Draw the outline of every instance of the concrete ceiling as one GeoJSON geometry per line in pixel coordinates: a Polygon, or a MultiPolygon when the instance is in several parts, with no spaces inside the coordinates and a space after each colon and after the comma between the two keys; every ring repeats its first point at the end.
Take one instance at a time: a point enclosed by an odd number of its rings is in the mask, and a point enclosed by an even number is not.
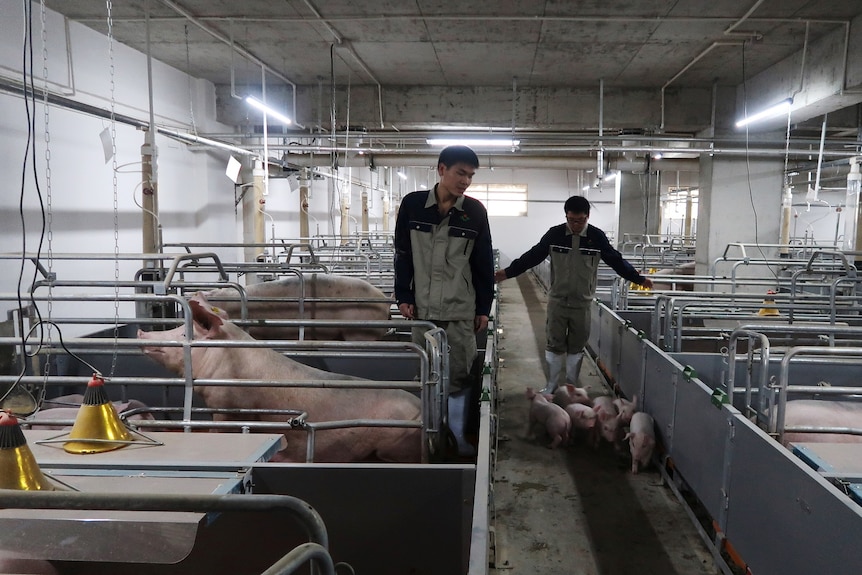
{"type": "MultiPolygon", "coordinates": [[[[601,127],[618,131],[695,134],[710,128],[723,99],[736,100],[742,83],[768,75],[770,70],[791,66],[794,82],[801,53],[814,62],[814,48],[821,39],[838,38],[838,55],[850,45],[850,22],[862,14],[862,1],[794,0],[501,0],[242,0],[114,0],[111,4],[111,22],[114,39],[146,53],[148,12],[151,57],[218,85],[220,120],[243,130],[254,129],[254,120],[235,94],[261,93],[261,76],[265,69],[267,101],[280,101],[304,130],[329,130],[331,114],[337,108],[336,128],[352,127],[384,133],[441,129],[533,130],[595,133],[601,127]]],[[[104,34],[108,29],[105,0],[46,0],[47,7],[104,34]]],[[[860,98],[836,100],[818,113],[843,111],[830,124],[833,134],[856,138],[859,125],[856,105],[860,98]]],[[[746,97],[760,90],[754,82],[746,97]]]]}

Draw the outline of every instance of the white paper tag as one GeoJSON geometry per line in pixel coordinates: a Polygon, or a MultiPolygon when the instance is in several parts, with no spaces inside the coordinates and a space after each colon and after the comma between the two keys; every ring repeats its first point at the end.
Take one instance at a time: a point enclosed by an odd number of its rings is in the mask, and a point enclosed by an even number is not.
{"type": "Polygon", "coordinates": [[[110,130],[106,127],[100,134],[100,138],[102,143],[105,162],[106,164],[113,156],[113,148],[110,130]]]}

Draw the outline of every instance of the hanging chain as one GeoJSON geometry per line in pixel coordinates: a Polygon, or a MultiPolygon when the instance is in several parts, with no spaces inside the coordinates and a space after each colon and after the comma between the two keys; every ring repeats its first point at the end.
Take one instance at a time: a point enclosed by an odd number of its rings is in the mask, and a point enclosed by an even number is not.
{"type": "Polygon", "coordinates": [[[109,49],[110,108],[110,117],[112,157],[113,215],[114,247],[114,277],[115,281],[114,320],[114,347],[109,377],[113,377],[116,367],[118,351],[119,325],[119,223],[117,161],[116,128],[115,113],[115,67],[113,45],[112,0],[106,0],[109,49]]]}
{"type": "Polygon", "coordinates": [[[44,376],[48,378],[51,361],[50,353],[53,330],[52,316],[53,304],[53,228],[51,160],[48,97],[48,62],[47,39],[46,9],[44,0],[40,1],[42,52],[43,66],[42,70],[43,82],[43,110],[45,154],[46,216],[47,264],[48,280],[47,319],[46,341],[49,352],[45,361],[44,376]]]}

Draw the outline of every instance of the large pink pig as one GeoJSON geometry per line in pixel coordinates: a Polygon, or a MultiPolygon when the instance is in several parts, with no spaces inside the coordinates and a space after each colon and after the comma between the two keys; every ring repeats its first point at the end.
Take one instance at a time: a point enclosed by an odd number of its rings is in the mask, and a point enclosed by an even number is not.
{"type": "MultiPolygon", "coordinates": [[[[862,431],[862,402],[846,401],[812,400],[792,400],[787,402],[785,416],[785,427],[797,426],[850,428],[862,431]]],[[[824,442],[845,443],[862,442],[862,435],[831,433],[803,432],[788,432],[784,434],[783,441],[785,445],[794,442],[824,442]]]]}
{"type": "Polygon", "coordinates": [[[632,473],[637,474],[640,467],[645,468],[650,462],[656,444],[654,426],[654,419],[649,414],[642,412],[636,412],[632,417],[629,431],[624,438],[629,441],[630,450],[632,458],[632,473]]]}
{"type": "MultiPolygon", "coordinates": [[[[355,277],[324,274],[306,274],[301,278],[293,277],[250,285],[245,288],[248,299],[247,320],[286,320],[299,319],[332,320],[390,320],[390,299],[380,290],[365,280],[355,277]],[[306,300],[324,299],[328,301],[303,301],[303,310],[300,316],[298,303],[301,293],[306,300]]],[[[372,341],[380,339],[386,332],[386,327],[316,326],[305,326],[304,339],[372,341]]],[[[229,287],[203,293],[207,300],[213,305],[224,309],[231,318],[241,319],[241,303],[238,291],[229,287]]],[[[298,339],[298,328],[292,328],[260,325],[250,327],[247,331],[256,339],[298,339]]]]}
{"type": "Polygon", "coordinates": [[[571,419],[564,409],[550,401],[545,395],[536,392],[528,386],[526,393],[527,399],[531,401],[527,436],[532,436],[535,424],[542,424],[551,439],[550,448],[555,448],[561,444],[568,443],[571,426],[571,419]]]}
{"type": "MultiPolygon", "coordinates": [[[[307,421],[312,423],[358,419],[387,420],[420,420],[420,400],[409,392],[395,389],[368,389],[277,387],[236,388],[221,386],[196,386],[195,390],[209,408],[284,409],[302,410],[307,413],[307,421]]],[[[199,379],[244,379],[266,381],[291,381],[360,379],[316,369],[294,361],[269,348],[213,347],[192,347],[192,375],[199,379]]],[[[419,462],[421,458],[421,431],[416,428],[370,427],[351,428],[316,431],[314,460],[322,462],[348,462],[381,460],[392,462],[419,462]]],[[[228,320],[225,312],[213,308],[199,293],[190,303],[194,318],[194,339],[213,340],[253,340],[251,336],[228,320]]],[[[153,345],[142,347],[145,354],[179,374],[183,373],[184,364],[182,348],[153,345]]],[[[306,460],[306,431],[299,430],[286,433],[287,447],[278,454],[277,461],[302,462],[306,460]]],[[[159,332],[138,332],[139,339],[180,341],[185,337],[184,325],[169,331],[159,332]]],[[[213,417],[221,419],[284,421],[287,416],[271,415],[254,416],[245,414],[232,417],[222,414],[213,417]]]]}

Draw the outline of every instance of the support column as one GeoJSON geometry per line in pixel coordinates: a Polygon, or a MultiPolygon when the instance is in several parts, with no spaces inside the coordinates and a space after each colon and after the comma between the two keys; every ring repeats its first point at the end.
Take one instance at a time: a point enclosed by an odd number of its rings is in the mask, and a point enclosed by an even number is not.
{"type": "Polygon", "coordinates": [[[618,246],[622,244],[626,234],[642,235],[659,233],[659,198],[658,175],[649,173],[637,174],[620,172],[620,181],[619,216],[618,236],[615,241],[618,246]]]}
{"type": "Polygon", "coordinates": [[[300,241],[309,241],[310,236],[309,229],[309,194],[310,168],[303,168],[300,177],[299,197],[300,207],[299,217],[300,229],[300,241]]]}
{"type": "Polygon", "coordinates": [[[367,236],[369,232],[369,211],[368,194],[367,190],[363,189],[361,193],[361,222],[362,234],[367,236]]]}
{"type": "MultiPolygon", "coordinates": [[[[265,207],[264,182],[265,173],[263,161],[255,160],[253,172],[253,182],[252,193],[244,195],[242,203],[243,209],[243,244],[261,244],[265,242],[264,229],[264,216],[263,211],[265,207]]],[[[262,255],[263,247],[244,247],[244,262],[249,263],[256,262],[262,255]]],[[[257,274],[246,274],[246,283],[251,284],[260,282],[257,274]]]]}
{"type": "MultiPolygon", "coordinates": [[[[157,152],[153,139],[153,133],[148,130],[145,134],[145,143],[141,146],[142,167],[142,253],[161,253],[161,241],[158,223],[158,185],[156,172],[157,152]]],[[[153,262],[144,262],[144,267],[153,267],[153,262]]]]}

